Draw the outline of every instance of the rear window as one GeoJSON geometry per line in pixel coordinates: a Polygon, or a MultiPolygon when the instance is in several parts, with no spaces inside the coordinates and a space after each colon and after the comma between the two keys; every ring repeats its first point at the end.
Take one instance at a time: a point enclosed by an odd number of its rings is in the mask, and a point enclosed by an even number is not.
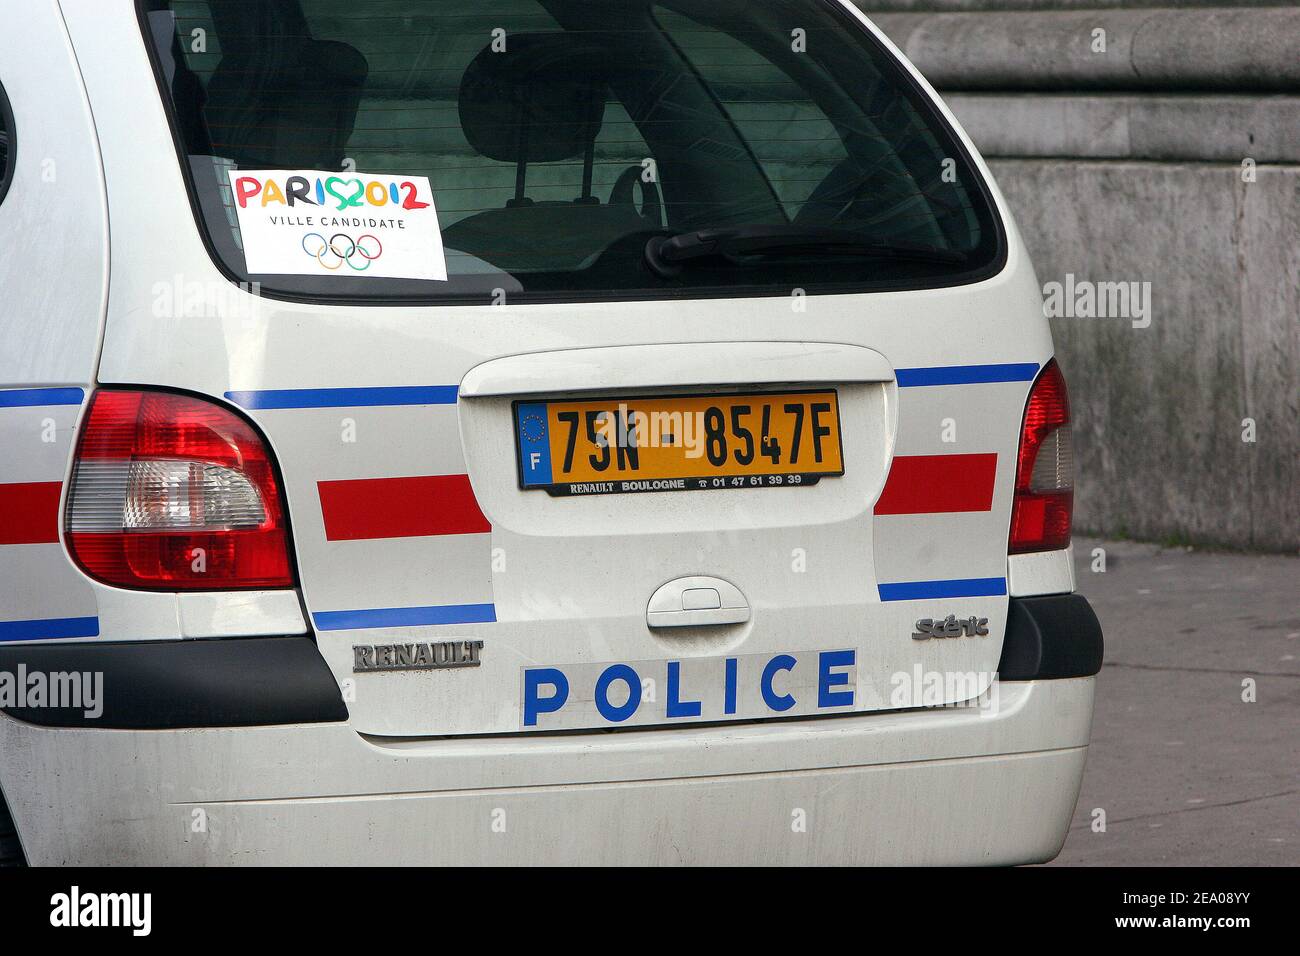
{"type": "Polygon", "coordinates": [[[837,4],[823,0],[479,0],[470,5],[406,0],[142,0],[143,20],[201,224],[215,257],[232,278],[290,298],[471,303],[838,292],[951,285],[987,277],[1001,266],[1004,244],[984,185],[950,130],[898,64],[837,4]]]}

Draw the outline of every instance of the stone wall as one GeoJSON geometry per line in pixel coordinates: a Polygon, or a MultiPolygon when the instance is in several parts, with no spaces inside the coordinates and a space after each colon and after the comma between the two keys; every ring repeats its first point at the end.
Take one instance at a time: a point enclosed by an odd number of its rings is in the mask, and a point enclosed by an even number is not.
{"type": "Polygon", "coordinates": [[[984,154],[1017,217],[1042,283],[1150,283],[1150,317],[1053,317],[1058,354],[1072,391],[1079,472],[1075,527],[1082,532],[1275,551],[1300,548],[1300,105],[1300,7],[1257,2],[1143,5],[1117,0],[860,0],[860,5],[937,86],[984,154]]]}

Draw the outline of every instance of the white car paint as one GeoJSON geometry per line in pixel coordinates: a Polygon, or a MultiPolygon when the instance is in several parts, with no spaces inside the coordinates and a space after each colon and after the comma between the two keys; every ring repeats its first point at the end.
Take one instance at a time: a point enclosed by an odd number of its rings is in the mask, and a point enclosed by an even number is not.
{"type": "Polygon", "coordinates": [[[1094,678],[1005,684],[997,713],[965,708],[804,721],[553,737],[406,741],[366,737],[343,725],[153,732],[146,749],[133,733],[42,729],[0,720],[6,772],[71,782],[89,798],[43,804],[35,789],[20,788],[9,798],[19,825],[43,834],[31,862],[49,864],[327,864],[415,865],[448,862],[496,864],[965,864],[1006,865],[1044,861],[1059,853],[1078,794],[1091,723],[1094,678]],[[196,811],[203,811],[207,832],[192,832],[196,811]],[[94,777],[84,772],[91,753],[96,754],[94,777]]]}
{"type": "MultiPolygon", "coordinates": [[[[0,390],[81,389],[82,397],[54,405],[0,403],[0,437],[15,448],[52,418],[57,441],[0,461],[0,482],[68,482],[77,412],[97,384],[179,388],[242,408],[263,431],[283,471],[301,590],[178,595],[111,588],[82,575],[57,541],[0,547],[0,621],[95,620],[94,632],[48,640],[141,641],[315,632],[321,655],[353,696],[346,725],[175,731],[106,731],[36,728],[0,715],[0,781],[32,862],[1024,862],[1048,859],[1060,848],[1078,791],[1092,711],[1093,678],[999,685],[994,679],[1009,594],[885,601],[876,584],[1008,578],[1010,595],[1069,593],[1074,587],[1069,551],[1006,556],[1013,468],[1000,464],[988,512],[872,516],[894,456],[980,452],[1014,463],[1028,379],[934,388],[901,383],[896,370],[1048,362],[1054,352],[1032,266],[1001,194],[961,129],[941,105],[990,187],[1007,232],[1008,260],[997,276],[972,285],[918,291],[818,296],[791,343],[791,303],[780,298],[507,305],[498,307],[308,305],[238,292],[217,268],[198,230],[134,9],[127,2],[44,0],[0,39],[0,75],[16,111],[18,175],[0,213],[5,232],[33,233],[32,254],[1,261],[0,390]],[[512,398],[535,393],[788,382],[837,381],[846,433],[846,476],[775,503],[767,490],[736,491],[723,508],[711,494],[558,500],[518,489],[510,434],[512,398]],[[858,647],[853,714],[810,720],[538,738],[524,736],[520,668],[718,658],[858,647]],[[320,482],[467,474],[491,530],[450,536],[330,541],[319,497],[320,482]],[[664,581],[695,573],[737,582],[754,615],[728,632],[663,635],[645,626],[646,600],[664,581]],[[403,641],[484,640],[482,668],[354,675],[353,645],[403,641]],[[981,674],[978,705],[891,714],[891,678],[914,668],[981,674]],[[919,644],[908,639],[914,619],[941,611],[993,621],[990,640],[919,644]],[[378,627],[357,612],[489,607],[491,618],[378,627]],[[156,306],[171,286],[223,291],[225,306],[194,315],[156,306]],[[387,387],[426,388],[428,399],[390,404],[366,394],[387,387]],[[520,839],[493,842],[492,812],[504,806],[520,839]],[[206,837],[189,833],[184,822],[201,806],[214,822],[206,837]],[[820,821],[801,842],[789,822],[798,807],[820,821]],[[298,407],[264,407],[269,395],[313,394],[298,407]],[[46,158],[58,164],[51,189],[37,185],[46,158]],[[955,445],[941,438],[945,418],[962,422],[955,445]],[[808,573],[789,574],[790,555],[807,552],[808,573]],[[352,390],[345,399],[320,399],[320,389],[352,390]],[[656,377],[651,351],[672,371],[656,377]]],[[[707,707],[718,708],[722,685],[692,688],[707,707]]]]}

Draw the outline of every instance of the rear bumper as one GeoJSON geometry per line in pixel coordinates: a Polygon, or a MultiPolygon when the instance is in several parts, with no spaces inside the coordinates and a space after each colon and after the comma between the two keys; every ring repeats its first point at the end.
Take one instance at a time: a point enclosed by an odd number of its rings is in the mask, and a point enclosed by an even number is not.
{"type": "Polygon", "coordinates": [[[1040,680],[1095,676],[1100,671],[1103,660],[1103,638],[1100,624],[1088,601],[1079,594],[1060,594],[1037,597],[1012,598],[1009,603],[1008,621],[998,668],[999,677],[1004,681],[1040,680]]]}
{"type": "Polygon", "coordinates": [[[343,723],[264,727],[162,730],[111,730],[38,726],[0,716],[0,777],[30,862],[37,864],[674,864],[1011,864],[1048,860],[1058,852],[1068,829],[1082,776],[1093,706],[1093,677],[1001,683],[988,706],[736,725],[533,737],[399,741],[363,738],[343,723]]]}

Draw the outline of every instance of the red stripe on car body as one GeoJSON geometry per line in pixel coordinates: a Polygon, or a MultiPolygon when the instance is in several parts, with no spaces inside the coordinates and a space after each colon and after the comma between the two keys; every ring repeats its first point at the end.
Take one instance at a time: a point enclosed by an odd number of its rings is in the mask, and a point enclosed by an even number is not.
{"type": "Polygon", "coordinates": [[[997,461],[996,453],[971,454],[895,456],[885,486],[874,508],[874,515],[893,515],[986,512],[991,509],[997,461]]]}
{"type": "Polygon", "coordinates": [[[58,519],[61,482],[0,483],[0,545],[55,543],[59,542],[58,519]]]}
{"type": "Polygon", "coordinates": [[[467,475],[434,476],[326,481],[317,482],[327,540],[333,541],[485,533],[491,530],[490,524],[479,508],[467,475]]]}

